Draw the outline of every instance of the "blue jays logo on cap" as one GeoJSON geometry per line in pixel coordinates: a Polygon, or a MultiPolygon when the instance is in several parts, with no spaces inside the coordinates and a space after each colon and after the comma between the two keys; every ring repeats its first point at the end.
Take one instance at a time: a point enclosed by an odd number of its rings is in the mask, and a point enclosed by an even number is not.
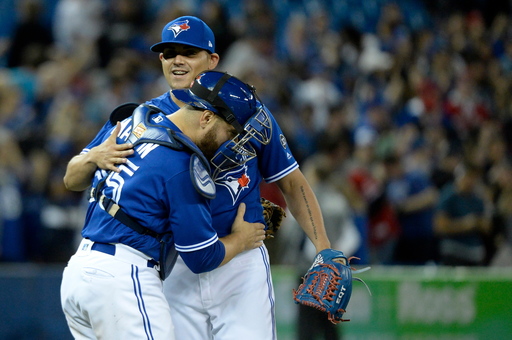
{"type": "Polygon", "coordinates": [[[174,35],[174,37],[177,37],[181,32],[186,31],[190,29],[190,27],[188,24],[189,20],[185,20],[181,21],[175,22],[168,27],[167,30],[169,30],[173,31],[174,35]]]}
{"type": "Polygon", "coordinates": [[[207,51],[210,53],[215,53],[215,38],[213,32],[207,24],[199,18],[192,16],[182,16],[168,23],[162,30],[162,41],[150,47],[153,52],[162,52],[170,44],[181,44],[196,47],[207,51]]]}

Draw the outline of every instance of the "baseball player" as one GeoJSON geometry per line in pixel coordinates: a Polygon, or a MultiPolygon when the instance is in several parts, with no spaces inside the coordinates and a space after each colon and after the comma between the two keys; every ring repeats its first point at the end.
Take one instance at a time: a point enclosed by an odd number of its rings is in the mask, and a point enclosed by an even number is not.
{"type": "MultiPolygon", "coordinates": [[[[170,305],[177,339],[258,339],[276,339],[276,329],[274,307],[274,294],[267,249],[262,246],[256,249],[242,253],[223,266],[204,274],[194,274],[186,265],[184,258],[178,257],[174,269],[164,283],[164,292],[170,305]]],[[[299,168],[276,121],[264,106],[259,103],[261,109],[271,121],[260,125],[270,127],[265,143],[248,143],[253,146],[254,154],[245,157],[245,165],[235,157],[217,157],[221,154],[230,154],[229,146],[224,145],[212,159],[215,172],[216,197],[212,202],[213,226],[219,235],[228,235],[239,205],[245,202],[246,209],[245,220],[253,222],[263,222],[259,185],[263,178],[268,182],[277,182],[286,198],[289,209],[313,243],[318,252],[331,247],[323,223],[321,212],[314,194],[299,168]],[[218,159],[228,159],[232,162],[223,162],[218,159]]],[[[197,74],[204,70],[212,70],[218,65],[219,55],[215,53],[215,39],[212,31],[201,19],[191,16],[184,16],[170,22],[162,29],[162,41],[152,46],[151,50],[159,53],[162,69],[171,91],[147,102],[169,112],[174,112],[185,104],[174,95],[176,89],[188,88],[197,74]]],[[[123,158],[130,154],[131,144],[113,144],[105,145],[103,152],[104,157],[95,164],[100,168],[116,170],[114,164],[123,162],[123,158]]]]}
{"type": "Polygon", "coordinates": [[[173,92],[186,105],[168,116],[156,106],[140,105],[134,110],[128,105],[116,110],[92,142],[70,161],[64,180],[68,190],[82,190],[92,181],[89,203],[82,235],[83,239],[64,271],[61,288],[61,303],[71,332],[76,339],[175,339],[174,328],[168,304],[162,290],[162,282],[171,270],[178,253],[191,272],[198,273],[208,271],[223,265],[239,253],[260,247],[265,236],[263,224],[244,222],[245,205],[241,205],[233,224],[231,233],[220,236],[212,226],[210,203],[215,194],[215,186],[209,174],[209,164],[204,155],[211,157],[221,144],[240,134],[241,126],[250,126],[251,117],[259,112],[253,89],[230,75],[218,72],[204,72],[196,80],[191,90],[184,89],[173,92]],[[121,145],[121,150],[110,154],[104,152],[114,145],[121,145]],[[111,169],[101,169],[106,163],[119,164],[111,169]],[[118,122],[126,112],[131,116],[118,122]]]}
{"type": "MultiPolygon", "coordinates": [[[[258,248],[241,253],[225,265],[207,273],[197,274],[188,269],[183,258],[179,257],[173,271],[164,283],[164,291],[171,307],[171,313],[176,326],[176,335],[179,340],[215,339],[276,340],[276,329],[274,307],[274,294],[270,269],[270,262],[266,246],[258,248]]],[[[331,246],[326,234],[320,209],[313,191],[304,177],[287,144],[286,139],[271,113],[260,102],[259,104],[270,121],[261,124],[270,128],[265,143],[249,141],[258,157],[247,158],[245,163],[233,161],[226,167],[226,162],[219,162],[216,156],[212,160],[215,171],[216,198],[212,202],[213,226],[219,235],[229,235],[239,205],[244,202],[247,208],[245,217],[247,221],[264,223],[258,185],[264,180],[269,183],[276,182],[286,198],[289,209],[313,243],[318,252],[331,246]]],[[[220,58],[215,52],[215,41],[213,33],[207,25],[198,18],[189,16],[178,18],[168,23],[162,30],[162,41],[152,46],[151,50],[159,53],[163,72],[172,90],[148,102],[171,112],[177,110],[181,104],[173,94],[175,89],[190,84],[189,76],[202,60],[204,68],[215,68],[220,58]]],[[[218,153],[223,154],[229,153],[229,148],[224,145],[218,153]]]]}

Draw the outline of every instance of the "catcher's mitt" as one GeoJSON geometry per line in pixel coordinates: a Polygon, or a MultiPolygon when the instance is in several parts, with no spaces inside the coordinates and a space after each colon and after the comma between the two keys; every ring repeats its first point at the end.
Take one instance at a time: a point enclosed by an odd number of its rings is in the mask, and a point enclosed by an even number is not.
{"type": "Polygon", "coordinates": [[[262,197],[261,197],[260,201],[263,208],[263,213],[266,226],[267,224],[266,233],[266,238],[274,238],[275,234],[279,229],[283,220],[286,216],[285,210],[280,206],[262,197]]]}
{"type": "MultiPolygon", "coordinates": [[[[326,312],[330,321],[335,324],[350,320],[342,318],[351,297],[352,289],[352,274],[353,268],[350,267],[349,261],[343,252],[331,249],[325,249],[318,253],[312,265],[303,278],[303,282],[300,285],[297,290],[293,289],[293,296],[296,303],[316,308],[321,311],[326,312]]],[[[363,281],[357,278],[354,278],[356,280],[363,281]]]]}

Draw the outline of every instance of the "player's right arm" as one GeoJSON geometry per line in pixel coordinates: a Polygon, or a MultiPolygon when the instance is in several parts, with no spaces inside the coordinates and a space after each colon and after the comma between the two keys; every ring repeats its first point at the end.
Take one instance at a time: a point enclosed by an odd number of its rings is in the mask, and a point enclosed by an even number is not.
{"type": "Polygon", "coordinates": [[[288,205],[290,211],[308,237],[315,246],[317,253],[322,250],[332,248],[327,235],[322,214],[321,209],[315,194],[306,178],[298,168],[276,182],[284,196],[288,205]]]}
{"type": "MultiPolygon", "coordinates": [[[[238,208],[237,214],[232,224],[232,232],[228,235],[219,237],[212,224],[211,201],[201,194],[191,180],[191,172],[195,175],[196,171],[182,171],[171,176],[169,180],[165,181],[162,191],[158,196],[162,201],[162,205],[170,207],[168,219],[172,230],[176,249],[189,269],[196,274],[210,271],[228,262],[239,253],[261,246],[265,237],[264,225],[260,223],[252,223],[245,221],[246,205],[242,203],[238,208]]],[[[168,157],[161,161],[170,163],[164,166],[169,169],[167,174],[182,163],[188,168],[190,162],[188,158],[181,160],[175,157],[168,157]]]]}
{"type": "Polygon", "coordinates": [[[231,234],[221,238],[209,246],[193,251],[180,251],[180,255],[191,271],[197,274],[204,272],[210,271],[227,263],[238,254],[261,246],[265,237],[264,225],[260,223],[252,223],[244,221],[244,216],[246,208],[245,204],[241,203],[238,209],[238,212],[233,225],[231,234]]]}
{"type": "Polygon", "coordinates": [[[126,158],[134,152],[132,144],[128,143],[121,144],[117,144],[116,138],[120,131],[121,125],[119,121],[111,134],[103,143],[91,148],[88,152],[84,152],[79,155],[73,157],[68,164],[63,180],[65,185],[68,190],[77,191],[82,191],[86,189],[90,186],[92,178],[96,169],[111,170],[117,172],[121,171],[116,165],[128,162],[126,158]]]}

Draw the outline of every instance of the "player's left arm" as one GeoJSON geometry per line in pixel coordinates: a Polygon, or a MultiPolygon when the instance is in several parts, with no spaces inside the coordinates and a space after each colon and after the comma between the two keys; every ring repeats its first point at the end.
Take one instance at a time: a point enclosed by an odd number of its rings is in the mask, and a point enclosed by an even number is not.
{"type": "Polygon", "coordinates": [[[317,253],[323,250],[331,247],[330,242],[327,236],[321,211],[317,198],[307,180],[304,176],[300,169],[297,169],[276,182],[285,197],[288,208],[294,217],[316,248],[317,253]]]}

